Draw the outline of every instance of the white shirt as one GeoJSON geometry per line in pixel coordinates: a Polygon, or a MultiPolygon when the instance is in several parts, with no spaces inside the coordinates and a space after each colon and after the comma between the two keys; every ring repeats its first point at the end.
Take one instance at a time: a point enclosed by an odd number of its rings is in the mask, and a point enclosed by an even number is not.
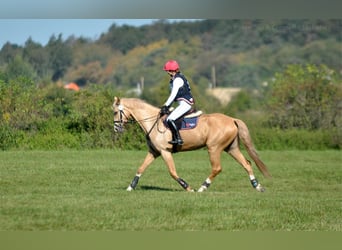
{"type": "Polygon", "coordinates": [[[171,105],[175,98],[177,94],[179,89],[184,85],[184,82],[182,78],[180,77],[176,77],[173,81],[173,85],[172,90],[169,97],[165,103],[164,105],[169,106],[171,105]]]}

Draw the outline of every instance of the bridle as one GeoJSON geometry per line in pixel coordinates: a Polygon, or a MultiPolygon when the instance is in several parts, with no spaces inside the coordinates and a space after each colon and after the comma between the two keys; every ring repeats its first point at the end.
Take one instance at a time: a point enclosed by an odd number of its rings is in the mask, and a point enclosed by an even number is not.
{"type": "Polygon", "coordinates": [[[156,117],[155,115],[150,117],[139,120],[130,119],[125,113],[124,110],[124,106],[120,104],[118,105],[119,115],[119,119],[118,121],[114,120],[114,131],[117,132],[123,132],[125,123],[129,123],[144,121],[148,121],[156,118],[156,119],[153,125],[149,131],[146,131],[147,135],[149,135],[153,128],[157,123],[160,118],[160,114],[159,113],[156,117]],[[127,118],[125,122],[123,118],[127,118]]]}
{"type": "Polygon", "coordinates": [[[124,123],[125,123],[129,122],[130,119],[129,118],[124,112],[124,108],[123,105],[118,105],[119,115],[119,120],[114,120],[114,131],[117,132],[123,132],[124,123]],[[126,122],[123,119],[124,116],[126,118],[126,122]]]}

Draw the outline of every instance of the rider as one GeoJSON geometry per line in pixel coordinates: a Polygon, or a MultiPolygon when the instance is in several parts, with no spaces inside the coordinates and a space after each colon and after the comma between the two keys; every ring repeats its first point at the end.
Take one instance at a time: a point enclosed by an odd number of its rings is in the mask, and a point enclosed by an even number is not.
{"type": "Polygon", "coordinates": [[[169,127],[172,133],[172,140],[168,143],[182,145],[183,141],[176,126],[175,121],[191,109],[194,104],[194,99],[191,93],[191,89],[188,81],[183,74],[181,74],[179,65],[177,61],[173,60],[168,60],[165,64],[163,69],[168,73],[171,78],[169,83],[171,92],[167,100],[162,107],[160,112],[162,116],[163,115],[168,113],[170,107],[174,101],[178,101],[178,105],[170,114],[166,120],[169,127]]]}

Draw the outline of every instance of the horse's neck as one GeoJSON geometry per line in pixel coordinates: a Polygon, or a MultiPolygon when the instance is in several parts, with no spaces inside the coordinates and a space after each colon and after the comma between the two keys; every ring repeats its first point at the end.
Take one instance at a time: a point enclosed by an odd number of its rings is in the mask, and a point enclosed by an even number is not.
{"type": "Polygon", "coordinates": [[[136,120],[146,133],[150,131],[152,131],[151,130],[155,124],[158,118],[159,113],[157,109],[157,108],[147,104],[144,105],[146,106],[142,106],[138,108],[132,109],[132,114],[135,120],[136,120]]]}

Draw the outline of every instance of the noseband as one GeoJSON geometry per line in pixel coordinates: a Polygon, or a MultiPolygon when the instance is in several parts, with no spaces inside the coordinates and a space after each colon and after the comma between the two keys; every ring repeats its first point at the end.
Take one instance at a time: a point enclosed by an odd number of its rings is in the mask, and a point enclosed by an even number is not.
{"type": "Polygon", "coordinates": [[[124,114],[124,109],[123,105],[118,105],[119,115],[119,120],[117,121],[114,120],[114,131],[121,132],[123,132],[124,123],[125,123],[123,119],[124,116],[128,122],[129,119],[125,113],[124,114]]]}

